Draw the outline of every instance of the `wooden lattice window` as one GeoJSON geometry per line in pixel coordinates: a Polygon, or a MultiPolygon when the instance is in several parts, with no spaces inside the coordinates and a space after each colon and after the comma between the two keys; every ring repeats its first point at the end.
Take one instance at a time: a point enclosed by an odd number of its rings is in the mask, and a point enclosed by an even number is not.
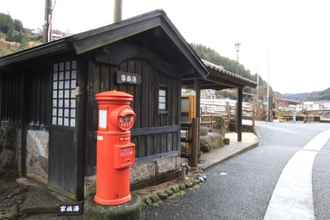
{"type": "Polygon", "coordinates": [[[167,111],[167,88],[163,87],[159,89],[158,103],[158,107],[159,111],[167,111]]]}
{"type": "Polygon", "coordinates": [[[52,91],[52,125],[59,126],[71,127],[75,127],[76,123],[76,96],[75,96],[77,84],[77,66],[76,61],[69,61],[57,63],[53,65],[52,91]]]}

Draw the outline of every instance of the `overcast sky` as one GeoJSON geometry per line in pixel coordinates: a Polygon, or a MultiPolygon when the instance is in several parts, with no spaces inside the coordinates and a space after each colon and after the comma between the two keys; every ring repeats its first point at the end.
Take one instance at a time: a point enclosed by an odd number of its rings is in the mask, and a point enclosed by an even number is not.
{"type": "MultiPolygon", "coordinates": [[[[215,49],[222,55],[235,59],[236,57],[234,45],[237,41],[241,42],[240,62],[253,73],[258,72],[263,78],[267,80],[267,57],[269,57],[270,77],[270,82],[274,89],[280,92],[306,92],[324,89],[330,87],[330,69],[329,65],[330,37],[330,15],[329,11],[330,1],[324,0],[198,0],[123,0],[123,19],[156,9],[164,9],[170,18],[188,42],[200,43],[215,49]]],[[[72,33],[76,33],[112,23],[113,19],[113,0],[96,0],[92,1],[74,0],[56,0],[54,15],[54,28],[72,33]]],[[[8,13],[13,17],[21,20],[26,28],[41,28],[43,22],[44,0],[32,0],[28,1],[16,0],[1,0],[0,12],[8,13]]]]}

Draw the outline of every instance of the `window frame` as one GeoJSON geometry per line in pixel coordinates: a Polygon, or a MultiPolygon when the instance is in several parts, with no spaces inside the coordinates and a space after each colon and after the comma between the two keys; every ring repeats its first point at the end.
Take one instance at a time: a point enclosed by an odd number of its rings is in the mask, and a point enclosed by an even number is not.
{"type": "Polygon", "coordinates": [[[76,90],[78,87],[77,82],[78,73],[76,60],[67,60],[54,63],[51,65],[52,69],[51,71],[52,75],[51,86],[51,110],[50,125],[53,126],[66,128],[75,129],[77,124],[77,103],[76,90]]]}
{"type": "Polygon", "coordinates": [[[168,113],[168,87],[164,85],[161,85],[158,90],[158,96],[157,100],[159,101],[157,101],[158,107],[158,112],[162,114],[168,113]],[[165,96],[162,96],[160,95],[160,91],[165,91],[165,96]],[[163,109],[160,108],[160,104],[165,104],[165,108],[163,109]],[[164,98],[163,97],[165,98],[165,101],[164,102],[160,102],[160,98],[164,98]]]}

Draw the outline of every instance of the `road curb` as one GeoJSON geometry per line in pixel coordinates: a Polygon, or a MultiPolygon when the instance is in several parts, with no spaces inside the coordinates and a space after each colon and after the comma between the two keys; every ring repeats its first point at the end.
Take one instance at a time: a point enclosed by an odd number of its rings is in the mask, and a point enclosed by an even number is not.
{"type": "Polygon", "coordinates": [[[258,139],[260,143],[261,137],[260,132],[257,127],[256,125],[253,130],[255,130],[253,132],[258,138],[258,139]]]}
{"type": "MultiPolygon", "coordinates": [[[[227,156],[222,159],[202,168],[203,170],[207,170],[225,161],[241,154],[245,152],[255,148],[259,145],[259,141],[258,141],[254,143],[253,143],[250,145],[232,154],[227,156]]],[[[259,140],[259,137],[258,138],[259,140]]]]}

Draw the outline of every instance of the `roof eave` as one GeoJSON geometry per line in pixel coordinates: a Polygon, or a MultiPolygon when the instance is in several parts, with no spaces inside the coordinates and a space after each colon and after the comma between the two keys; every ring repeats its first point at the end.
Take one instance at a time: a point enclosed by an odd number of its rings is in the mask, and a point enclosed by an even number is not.
{"type": "Polygon", "coordinates": [[[0,68],[10,64],[24,61],[45,55],[48,55],[68,50],[72,50],[77,54],[81,54],[118,41],[156,27],[161,27],[167,34],[183,55],[191,65],[198,75],[204,79],[206,79],[209,73],[207,68],[196,53],[182,36],[167,16],[165,12],[161,10],[155,10],[117,23],[81,33],[77,34],[51,42],[29,49],[0,58],[0,68]],[[99,37],[96,40],[95,36],[99,37]]]}
{"type": "Polygon", "coordinates": [[[16,53],[5,56],[0,58],[0,68],[11,64],[21,62],[45,55],[53,54],[65,51],[72,49],[70,42],[66,39],[62,39],[64,40],[52,42],[52,44],[51,45],[47,44],[43,44],[39,46],[21,51],[20,51],[16,53]]]}

